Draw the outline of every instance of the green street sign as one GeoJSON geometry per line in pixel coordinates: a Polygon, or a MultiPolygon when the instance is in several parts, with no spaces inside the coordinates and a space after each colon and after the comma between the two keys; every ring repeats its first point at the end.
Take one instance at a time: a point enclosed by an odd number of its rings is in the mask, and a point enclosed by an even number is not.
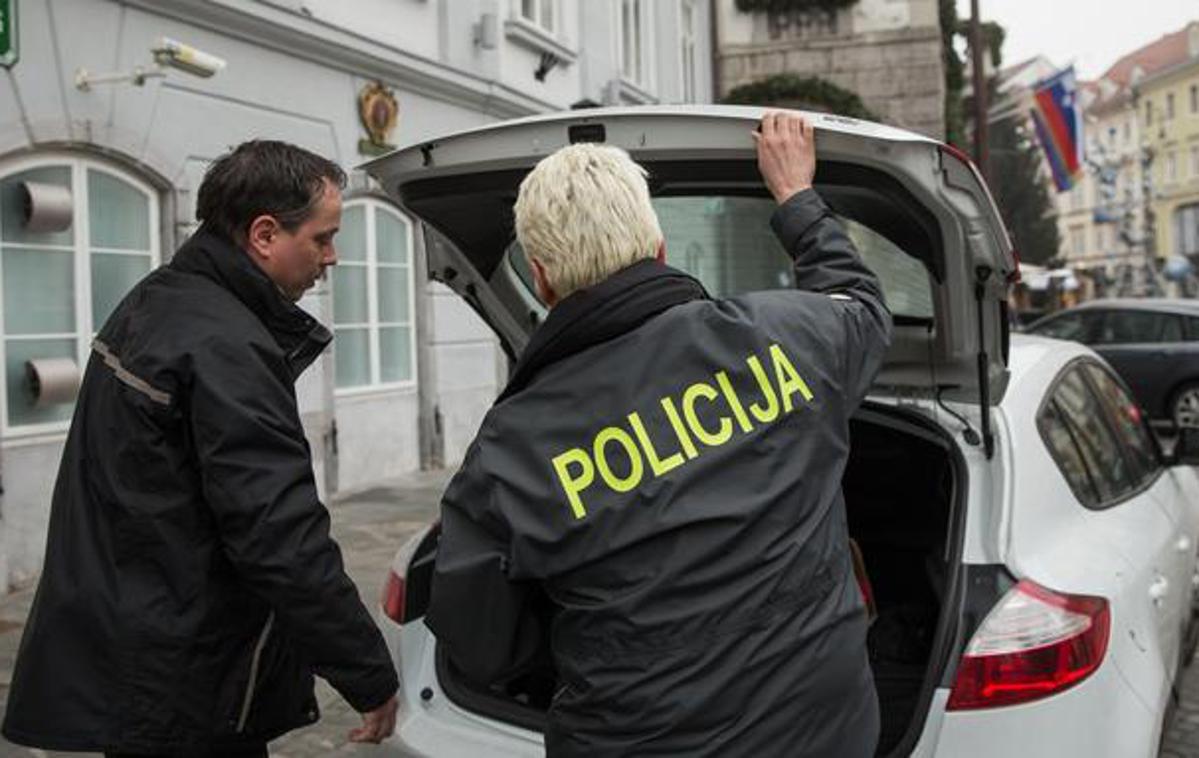
{"type": "Polygon", "coordinates": [[[19,57],[17,18],[17,0],[0,0],[0,66],[10,67],[16,63],[19,57]]]}

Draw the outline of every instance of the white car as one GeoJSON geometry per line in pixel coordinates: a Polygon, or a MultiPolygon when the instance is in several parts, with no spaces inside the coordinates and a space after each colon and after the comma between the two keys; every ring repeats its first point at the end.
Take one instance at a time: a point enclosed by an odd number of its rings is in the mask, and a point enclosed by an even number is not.
{"type": "MultiPolygon", "coordinates": [[[[819,163],[816,184],[882,281],[896,324],[894,344],[870,398],[852,422],[852,451],[844,482],[851,535],[863,553],[878,611],[868,641],[883,716],[879,755],[956,756],[1156,756],[1179,672],[1195,648],[1196,541],[1199,527],[1199,438],[1185,431],[1171,455],[1163,455],[1122,382],[1096,354],[1080,345],[1036,338],[1008,339],[1005,291],[1018,268],[992,199],[968,160],[954,149],[907,131],[814,113],[819,163]]],[[[751,133],[763,112],[752,107],[662,107],[580,111],[492,125],[413,146],[369,164],[386,191],[424,222],[429,275],[458,291],[489,322],[510,354],[517,355],[546,311],[536,299],[513,236],[511,209],[520,179],[539,158],[572,141],[601,141],[623,147],[648,169],[672,264],[695,274],[715,296],[790,285],[790,262],[766,225],[774,204],[758,176],[751,133]]],[[[488,688],[475,686],[456,673],[422,620],[428,601],[439,528],[433,524],[398,552],[386,585],[383,626],[401,675],[403,706],[394,744],[403,754],[448,757],[544,755],[541,729],[555,682],[551,667],[488,688]]]]}

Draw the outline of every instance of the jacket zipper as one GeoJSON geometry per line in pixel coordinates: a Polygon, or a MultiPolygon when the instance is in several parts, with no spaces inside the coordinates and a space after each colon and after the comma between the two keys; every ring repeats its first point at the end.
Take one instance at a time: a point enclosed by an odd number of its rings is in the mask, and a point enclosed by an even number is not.
{"type": "Polygon", "coordinates": [[[245,728],[253,701],[256,687],[258,670],[262,653],[274,622],[275,614],[273,609],[269,614],[266,622],[258,638],[251,661],[249,678],[239,718],[236,727],[236,733],[242,733],[245,728]]]}

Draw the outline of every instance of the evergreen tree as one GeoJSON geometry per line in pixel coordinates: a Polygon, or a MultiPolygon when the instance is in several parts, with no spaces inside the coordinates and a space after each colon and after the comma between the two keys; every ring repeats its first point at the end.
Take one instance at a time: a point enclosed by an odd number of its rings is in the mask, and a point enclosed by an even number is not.
{"type": "Polygon", "coordinates": [[[990,123],[989,140],[991,156],[989,184],[1013,242],[1024,263],[1043,265],[1057,257],[1060,243],[1056,213],[1042,169],[1044,158],[1039,145],[1028,136],[1020,116],[990,123]]]}

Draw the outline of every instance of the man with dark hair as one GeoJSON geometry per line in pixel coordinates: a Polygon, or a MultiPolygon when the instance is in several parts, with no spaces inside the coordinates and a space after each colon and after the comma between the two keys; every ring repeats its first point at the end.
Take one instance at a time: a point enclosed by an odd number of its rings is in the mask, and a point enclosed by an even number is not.
{"type": "Polygon", "coordinates": [[[363,717],[363,726],[350,732],[352,742],[380,742],[395,728],[397,678],[381,636],[348,577],[318,494],[294,393],[294,381],[331,341],[330,332],[293,303],[337,260],[333,240],[339,226],[344,171],[323,158],[282,142],[252,141],[221,157],[210,167],[198,192],[197,217],[203,224],[168,263],[132,289],[96,336],[68,437],[53,497],[45,564],[14,672],[2,734],[16,743],[59,750],[106,751],[109,756],[265,756],[267,741],[318,718],[312,674],[325,678],[363,717]]]}

